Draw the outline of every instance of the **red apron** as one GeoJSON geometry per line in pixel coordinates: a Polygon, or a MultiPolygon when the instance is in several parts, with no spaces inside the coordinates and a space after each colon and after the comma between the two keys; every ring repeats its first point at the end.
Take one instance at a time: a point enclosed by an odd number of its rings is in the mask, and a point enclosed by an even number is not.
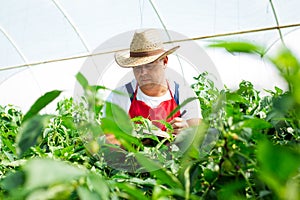
{"type": "Polygon", "coordinates": [[[136,99],[137,91],[137,86],[134,95],[129,111],[129,116],[132,118],[139,116],[141,116],[150,120],[154,122],[152,123],[161,129],[161,130],[165,131],[166,127],[162,124],[158,122],[152,120],[164,120],[168,122],[169,122],[176,117],[180,117],[180,111],[176,112],[174,115],[167,119],[166,119],[169,114],[178,106],[170,90],[168,84],[168,89],[170,93],[172,99],[161,102],[156,108],[152,108],[142,101],[136,99]]]}

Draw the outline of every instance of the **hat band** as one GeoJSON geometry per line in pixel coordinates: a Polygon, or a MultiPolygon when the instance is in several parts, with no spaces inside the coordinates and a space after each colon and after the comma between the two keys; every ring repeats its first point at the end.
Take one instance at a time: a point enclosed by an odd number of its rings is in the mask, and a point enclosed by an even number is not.
{"type": "Polygon", "coordinates": [[[139,52],[130,52],[130,57],[142,57],[153,56],[164,52],[164,50],[162,49],[159,49],[151,51],[139,52]]]}

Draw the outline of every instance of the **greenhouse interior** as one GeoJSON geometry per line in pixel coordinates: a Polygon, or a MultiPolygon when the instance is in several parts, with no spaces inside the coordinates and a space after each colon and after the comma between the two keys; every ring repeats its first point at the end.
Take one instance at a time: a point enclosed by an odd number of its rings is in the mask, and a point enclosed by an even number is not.
{"type": "MultiPolygon", "coordinates": [[[[300,17],[299,13],[300,1],[292,0],[214,1],[192,0],[183,1],[149,0],[79,0],[75,1],[67,0],[0,0],[0,7],[0,152],[0,199],[170,199],[279,199],[300,200],[300,17]],[[138,79],[133,99],[128,99],[130,111],[122,110],[123,100],[118,104],[109,102],[110,95],[136,77],[138,67],[143,66],[143,72],[150,62],[132,67],[123,67],[116,61],[120,52],[129,51],[133,57],[132,42],[137,33],[149,29],[159,31],[164,49],[179,48],[167,57],[166,78],[182,87],[195,92],[193,96],[176,103],[176,108],[158,119],[140,116],[131,117],[131,109],[143,88],[138,79]],[[184,116],[183,109],[199,110],[197,123],[193,125],[190,112],[184,116]],[[117,140],[117,144],[110,143],[109,136],[117,140]],[[173,116],[178,111],[180,120],[173,116]],[[155,123],[162,124],[163,128],[157,127],[155,123]],[[197,102],[199,106],[193,107],[193,102],[197,102]],[[164,136],[155,134],[163,132],[164,136]]],[[[167,82],[171,97],[175,99],[167,82]]]]}

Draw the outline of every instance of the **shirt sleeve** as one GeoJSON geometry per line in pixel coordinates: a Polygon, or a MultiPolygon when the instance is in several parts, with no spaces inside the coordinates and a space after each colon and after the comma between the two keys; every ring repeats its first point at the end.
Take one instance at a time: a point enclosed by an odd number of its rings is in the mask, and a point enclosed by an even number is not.
{"type": "MultiPolygon", "coordinates": [[[[125,85],[120,87],[119,87],[114,90],[118,92],[111,92],[107,98],[106,101],[110,102],[117,105],[123,109],[126,113],[128,113],[130,108],[131,103],[130,98],[130,94],[128,94],[127,90],[125,85]]],[[[132,88],[134,89],[136,85],[136,81],[135,80],[131,81],[132,88]]],[[[103,113],[104,117],[105,116],[105,112],[104,112],[103,113]]],[[[105,111],[106,108],[104,106],[104,110],[105,111]]]]}
{"type": "Polygon", "coordinates": [[[115,89],[118,92],[111,92],[106,100],[107,101],[117,105],[121,107],[126,112],[130,111],[129,110],[130,103],[130,99],[126,89],[123,85],[122,87],[115,89]]]}

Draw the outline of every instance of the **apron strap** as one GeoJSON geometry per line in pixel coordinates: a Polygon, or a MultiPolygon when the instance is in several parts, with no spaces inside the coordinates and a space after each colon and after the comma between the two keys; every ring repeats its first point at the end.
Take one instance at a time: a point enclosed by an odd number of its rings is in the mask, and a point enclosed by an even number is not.
{"type": "MultiPolygon", "coordinates": [[[[134,97],[134,92],[133,88],[131,84],[131,82],[130,82],[125,85],[128,93],[130,96],[130,100],[132,103],[132,101],[134,97]]],[[[174,97],[175,101],[177,104],[178,106],[179,104],[179,85],[175,80],[174,82],[175,86],[175,90],[174,97]]]]}
{"type": "Polygon", "coordinates": [[[179,84],[178,83],[174,81],[175,85],[174,99],[177,104],[178,106],[179,104],[179,84]]]}
{"type": "Polygon", "coordinates": [[[134,92],[133,88],[131,84],[131,82],[130,82],[125,85],[128,93],[130,96],[130,100],[132,103],[132,101],[134,97],[134,92]]]}

